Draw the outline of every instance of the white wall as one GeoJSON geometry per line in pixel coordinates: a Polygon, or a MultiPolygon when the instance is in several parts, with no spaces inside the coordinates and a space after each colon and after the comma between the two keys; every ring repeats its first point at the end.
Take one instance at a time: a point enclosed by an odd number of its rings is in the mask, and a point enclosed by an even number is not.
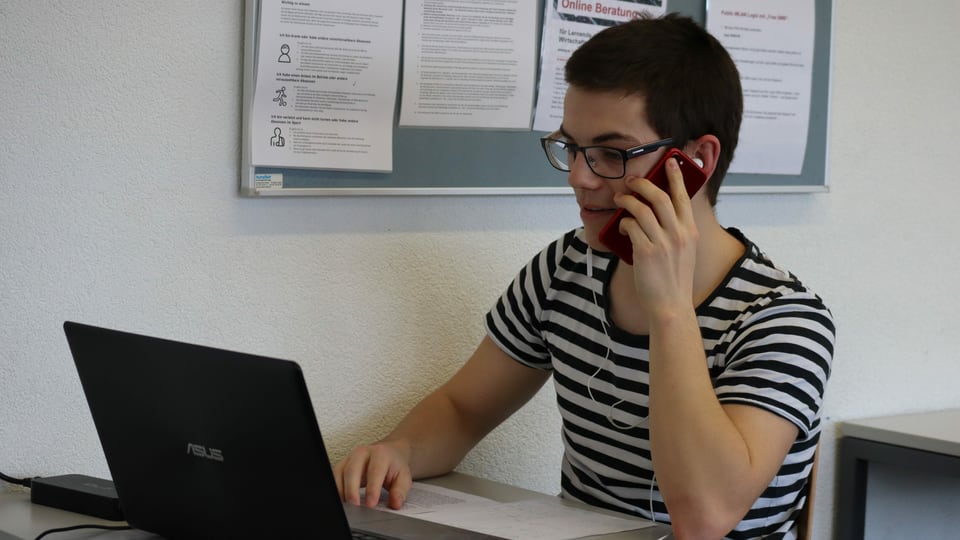
{"type": "MultiPolygon", "coordinates": [[[[418,397],[451,375],[482,336],[481,317],[519,267],[542,246],[578,223],[573,197],[303,198],[256,200],[238,198],[242,1],[90,2],[21,0],[0,2],[0,470],[11,475],[108,474],[60,327],[68,319],[296,360],[304,366],[321,425],[335,460],[355,444],[381,436],[418,397]]],[[[724,195],[718,209],[723,222],[740,228],[827,299],[840,329],[833,376],[829,387],[816,510],[817,539],[831,536],[836,422],[849,418],[960,406],[960,366],[953,337],[960,320],[956,204],[960,189],[954,175],[960,131],[960,72],[954,25],[960,18],[960,3],[931,0],[919,12],[901,2],[836,1],[829,157],[830,193],[807,195],[724,195]]],[[[559,490],[557,418],[548,390],[470,454],[462,469],[548,493],[559,490]]]]}

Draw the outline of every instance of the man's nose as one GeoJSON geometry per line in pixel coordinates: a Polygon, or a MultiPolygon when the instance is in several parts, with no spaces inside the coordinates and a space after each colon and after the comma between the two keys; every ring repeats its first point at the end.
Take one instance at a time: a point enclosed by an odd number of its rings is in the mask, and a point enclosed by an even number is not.
{"type": "Polygon", "coordinates": [[[596,189],[603,185],[606,180],[595,174],[588,165],[586,158],[582,153],[578,153],[569,164],[570,170],[568,173],[568,184],[572,187],[578,189],[596,189]]]}

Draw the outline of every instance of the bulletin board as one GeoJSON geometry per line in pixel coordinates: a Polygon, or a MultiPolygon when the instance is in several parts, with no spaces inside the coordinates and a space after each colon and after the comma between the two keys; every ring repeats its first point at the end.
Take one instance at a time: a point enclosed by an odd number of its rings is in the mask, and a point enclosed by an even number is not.
{"type": "MultiPolygon", "coordinates": [[[[252,166],[249,127],[253,101],[254,77],[257,54],[259,0],[245,0],[245,20],[243,110],[240,193],[244,196],[427,195],[571,194],[565,174],[552,168],[544,157],[538,140],[547,133],[532,130],[517,131],[423,128],[399,127],[399,85],[393,130],[393,171],[388,173],[375,173],[317,169],[252,166]],[[254,187],[255,174],[283,173],[283,189],[258,190],[254,187]]],[[[727,173],[721,192],[731,193],[796,192],[826,191],[826,176],[833,0],[815,0],[815,28],[810,119],[804,159],[800,175],[780,175],[727,173]]],[[[703,24],[706,19],[706,0],[667,0],[667,11],[684,13],[703,24]]],[[[544,0],[538,0],[539,15],[542,19],[544,0]]]]}

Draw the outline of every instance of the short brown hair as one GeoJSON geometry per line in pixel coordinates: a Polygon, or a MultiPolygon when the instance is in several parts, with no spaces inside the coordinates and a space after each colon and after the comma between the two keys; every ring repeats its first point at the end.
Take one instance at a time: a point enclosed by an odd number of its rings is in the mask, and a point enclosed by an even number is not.
{"type": "Polygon", "coordinates": [[[580,46],[570,57],[565,66],[565,77],[568,84],[590,91],[622,91],[627,95],[641,95],[645,98],[648,121],[661,137],[673,137],[676,147],[682,147],[689,141],[708,134],[716,136],[720,142],[720,153],[713,176],[705,188],[711,205],[715,205],[720,186],[732,160],[738,140],[743,108],[743,96],[737,68],[726,49],[701,26],[689,17],[673,13],[657,18],[642,18],[605,29],[580,46]]]}

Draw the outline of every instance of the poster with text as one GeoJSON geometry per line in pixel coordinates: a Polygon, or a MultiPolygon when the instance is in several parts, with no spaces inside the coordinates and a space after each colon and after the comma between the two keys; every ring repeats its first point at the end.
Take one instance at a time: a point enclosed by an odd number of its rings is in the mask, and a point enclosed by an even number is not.
{"type": "Polygon", "coordinates": [[[801,174],[805,156],[810,117],[813,53],[815,33],[815,0],[710,0],[707,28],[729,51],[739,69],[744,98],[744,112],[739,144],[729,170],[734,173],[796,175],[801,174]]]}
{"type": "Polygon", "coordinates": [[[252,163],[259,166],[388,172],[392,170],[392,141],[402,19],[401,2],[365,0],[261,0],[255,91],[251,125],[252,163]]]}
{"type": "Polygon", "coordinates": [[[533,90],[536,68],[536,2],[529,0],[498,0],[494,2],[467,2],[444,0],[406,0],[404,43],[404,63],[400,120],[400,126],[468,128],[529,129],[533,103],[533,90]]]}

